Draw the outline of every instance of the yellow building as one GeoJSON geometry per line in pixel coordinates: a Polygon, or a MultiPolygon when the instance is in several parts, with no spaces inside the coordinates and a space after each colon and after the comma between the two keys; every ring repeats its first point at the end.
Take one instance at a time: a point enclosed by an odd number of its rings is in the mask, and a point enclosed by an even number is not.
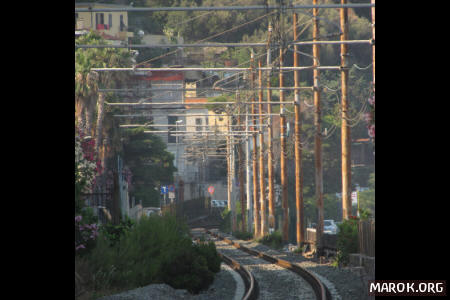
{"type": "Polygon", "coordinates": [[[213,111],[209,111],[208,113],[209,113],[208,119],[210,126],[211,130],[216,130],[220,132],[227,133],[228,129],[227,127],[228,123],[228,116],[224,115],[226,113],[221,114],[217,114],[213,111]]]}
{"type": "MultiPolygon", "coordinates": [[[[92,30],[100,34],[105,40],[112,40],[127,41],[129,37],[133,37],[133,32],[128,32],[128,13],[125,11],[115,11],[113,12],[75,12],[75,30],[78,31],[92,30]]],[[[94,9],[109,8],[123,8],[128,6],[98,3],[75,3],[75,8],[90,8],[94,9]]]]}
{"type": "Polygon", "coordinates": [[[186,96],[185,100],[186,108],[189,109],[187,115],[191,114],[194,115],[198,114],[198,116],[189,117],[188,115],[186,118],[186,125],[190,126],[185,130],[190,131],[216,131],[224,133],[227,133],[228,129],[227,127],[228,123],[228,117],[225,113],[221,114],[217,114],[213,111],[207,109],[202,105],[193,105],[189,106],[190,103],[203,103],[207,104],[208,102],[207,98],[187,98],[186,96]],[[202,114],[208,115],[206,116],[199,116],[202,114]]]}

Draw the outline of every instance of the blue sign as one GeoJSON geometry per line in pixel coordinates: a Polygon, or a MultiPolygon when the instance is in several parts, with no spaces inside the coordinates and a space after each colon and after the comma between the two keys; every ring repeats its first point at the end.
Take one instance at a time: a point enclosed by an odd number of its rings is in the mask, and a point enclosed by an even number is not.
{"type": "Polygon", "coordinates": [[[166,186],[161,186],[161,194],[167,194],[168,192],[168,187],[166,186]]]}
{"type": "Polygon", "coordinates": [[[172,184],[168,186],[169,193],[170,192],[174,192],[175,190],[175,186],[172,184]]]}

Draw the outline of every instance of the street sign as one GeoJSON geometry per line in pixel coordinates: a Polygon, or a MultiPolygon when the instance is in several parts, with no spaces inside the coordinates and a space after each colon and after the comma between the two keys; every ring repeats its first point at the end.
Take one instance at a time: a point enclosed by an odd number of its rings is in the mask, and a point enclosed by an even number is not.
{"type": "Polygon", "coordinates": [[[166,186],[161,186],[161,190],[160,188],[161,192],[161,194],[167,194],[168,190],[168,187],[166,186]]]}
{"type": "MultiPolygon", "coordinates": [[[[175,186],[172,184],[168,186],[169,193],[170,192],[174,192],[175,190],[175,186]]],[[[170,196],[169,197],[170,199],[170,196]]]]}
{"type": "Polygon", "coordinates": [[[352,204],[356,204],[357,202],[357,200],[358,196],[357,191],[353,191],[351,195],[352,200],[352,204]]]}
{"type": "Polygon", "coordinates": [[[175,192],[170,192],[169,190],[168,195],[169,199],[174,199],[175,197],[175,192]]]}
{"type": "Polygon", "coordinates": [[[212,195],[213,194],[215,190],[213,186],[209,186],[208,188],[208,192],[212,195]]]}

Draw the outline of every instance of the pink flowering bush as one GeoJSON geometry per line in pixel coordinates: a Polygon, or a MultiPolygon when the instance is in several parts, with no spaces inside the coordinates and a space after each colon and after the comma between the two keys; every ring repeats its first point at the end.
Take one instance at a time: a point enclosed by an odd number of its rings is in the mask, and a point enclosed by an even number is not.
{"type": "Polygon", "coordinates": [[[95,241],[98,235],[98,227],[96,223],[92,223],[88,218],[83,218],[82,214],[75,216],[75,251],[77,255],[81,255],[86,253],[95,246],[95,241]]]}
{"type": "Polygon", "coordinates": [[[79,128],[76,128],[75,137],[75,208],[76,212],[79,212],[82,206],[80,195],[83,193],[89,193],[95,185],[96,177],[102,172],[101,163],[97,156],[95,149],[95,139],[85,139],[85,136],[79,128]]]}

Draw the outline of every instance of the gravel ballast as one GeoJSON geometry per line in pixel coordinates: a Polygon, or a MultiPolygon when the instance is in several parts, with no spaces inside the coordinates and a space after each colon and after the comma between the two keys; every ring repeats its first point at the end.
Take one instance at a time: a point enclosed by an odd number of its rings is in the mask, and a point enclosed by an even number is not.
{"type": "Polygon", "coordinates": [[[334,267],[330,263],[326,264],[319,264],[311,259],[306,258],[299,254],[275,250],[262,244],[252,241],[246,241],[237,239],[227,234],[218,231],[219,235],[226,237],[251,249],[259,251],[271,256],[285,260],[298,265],[318,276],[327,287],[332,295],[333,299],[352,300],[363,300],[370,299],[367,294],[367,287],[363,282],[362,278],[348,269],[334,267]]]}
{"type": "Polygon", "coordinates": [[[199,300],[216,299],[233,300],[234,298],[237,284],[231,273],[233,270],[223,263],[222,262],[220,271],[216,273],[214,281],[208,289],[196,295],[190,294],[187,290],[175,289],[166,284],[153,284],[121,293],[100,298],[98,300],[177,300],[181,299],[190,300],[199,300]]]}
{"type": "Polygon", "coordinates": [[[235,248],[224,241],[216,240],[212,238],[215,242],[218,251],[234,259],[251,272],[256,280],[259,287],[259,299],[266,300],[274,300],[278,299],[282,300],[289,299],[303,299],[307,300],[311,299],[315,299],[315,294],[308,282],[306,282],[303,278],[291,271],[274,264],[272,264],[260,258],[255,257],[235,248]]]}

